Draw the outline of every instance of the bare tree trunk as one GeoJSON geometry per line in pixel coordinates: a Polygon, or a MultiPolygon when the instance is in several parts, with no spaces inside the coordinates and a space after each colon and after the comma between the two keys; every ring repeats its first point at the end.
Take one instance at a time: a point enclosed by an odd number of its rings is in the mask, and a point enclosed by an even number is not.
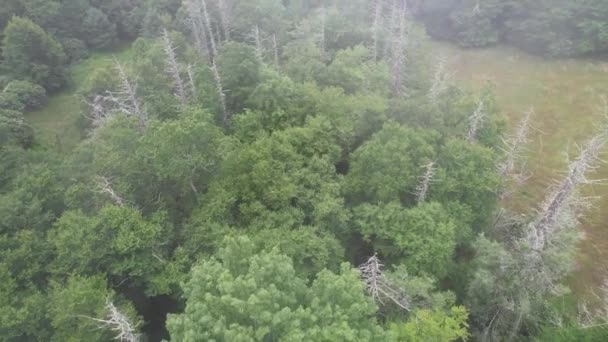
{"type": "Polygon", "coordinates": [[[137,327],[132,323],[131,323],[129,318],[118,310],[111,301],[108,300],[106,305],[107,315],[107,319],[100,319],[88,317],[88,318],[101,323],[108,328],[116,333],[115,339],[122,342],[138,342],[140,339],[140,334],[137,333],[137,327]]]}
{"type": "Polygon", "coordinates": [[[478,103],[477,108],[469,118],[469,129],[467,133],[466,140],[471,143],[477,142],[477,136],[480,130],[483,126],[486,115],[485,106],[483,100],[479,100],[478,103]]]}
{"type": "Polygon", "coordinates": [[[197,90],[195,82],[191,64],[190,63],[187,67],[187,71],[189,83],[189,89],[192,97],[192,101],[195,102],[197,101],[197,90]]]}
{"type": "Polygon", "coordinates": [[[210,19],[207,8],[206,0],[200,0],[201,8],[203,12],[203,22],[207,31],[207,35],[211,49],[212,60],[213,59],[217,56],[217,51],[216,38],[213,32],[213,31],[210,19]]]}
{"type": "Polygon", "coordinates": [[[422,203],[426,201],[428,191],[433,180],[436,170],[434,166],[434,162],[431,162],[425,166],[425,173],[421,178],[419,184],[416,189],[416,193],[417,203],[422,203]]]}
{"type": "MultiPolygon", "coordinates": [[[[522,157],[529,139],[530,121],[531,118],[534,113],[534,109],[532,108],[526,112],[523,118],[520,122],[514,135],[505,142],[505,149],[504,147],[505,156],[504,161],[499,165],[498,170],[500,179],[497,193],[501,199],[505,193],[505,186],[507,179],[515,176],[514,172],[517,163],[522,157]]],[[[517,176],[521,181],[525,180],[525,175],[521,175],[517,176]]]]}
{"type": "Polygon", "coordinates": [[[378,61],[380,45],[379,42],[381,32],[383,25],[382,20],[383,0],[374,0],[373,5],[373,18],[372,29],[373,39],[372,56],[374,61],[378,61]]]}
{"type": "Polygon", "coordinates": [[[439,57],[435,70],[432,84],[427,95],[429,99],[433,104],[437,104],[438,99],[448,88],[451,76],[447,69],[447,60],[443,57],[439,57]]]}
{"type": "Polygon", "coordinates": [[[223,116],[223,120],[225,127],[228,127],[230,120],[230,115],[226,105],[225,93],[222,84],[221,78],[218,70],[215,61],[213,61],[210,68],[211,68],[214,78],[216,85],[216,89],[220,103],[222,111],[223,116]]]}
{"type": "Polygon", "coordinates": [[[101,176],[97,177],[99,193],[103,193],[109,195],[113,203],[121,207],[125,207],[126,202],[124,199],[115,192],[112,186],[111,180],[106,177],[101,176]]]}
{"type": "Polygon", "coordinates": [[[396,18],[397,26],[393,33],[393,37],[391,45],[392,53],[392,63],[391,70],[393,78],[392,92],[394,96],[400,96],[403,92],[403,76],[405,61],[405,48],[407,44],[407,32],[406,23],[407,7],[404,1],[401,5],[393,9],[399,12],[397,13],[392,13],[393,17],[396,18]]]}
{"type": "Polygon", "coordinates": [[[227,5],[226,4],[226,0],[218,0],[218,7],[220,15],[220,19],[223,32],[225,41],[229,41],[231,39],[230,34],[230,17],[228,11],[227,5]]]}
{"type": "Polygon", "coordinates": [[[539,214],[537,222],[533,226],[528,237],[528,240],[533,250],[538,251],[542,251],[554,235],[559,225],[559,220],[560,216],[566,208],[573,204],[570,202],[573,198],[574,193],[577,187],[583,184],[593,184],[594,182],[586,178],[587,172],[596,168],[599,160],[599,154],[601,150],[608,141],[608,128],[604,127],[601,132],[589,140],[577,159],[570,163],[568,172],[566,176],[547,197],[539,214]]]}
{"type": "Polygon", "coordinates": [[[119,89],[120,87],[119,93],[110,93],[111,99],[119,108],[123,112],[127,115],[133,116],[138,119],[140,127],[142,130],[146,128],[148,119],[147,114],[140,103],[137,97],[137,85],[130,81],[123,67],[116,58],[114,58],[115,66],[120,82],[119,89]]]}
{"type": "Polygon", "coordinates": [[[387,300],[404,310],[410,311],[410,302],[403,290],[393,287],[384,275],[382,271],[383,265],[375,254],[365,263],[359,267],[360,272],[367,289],[371,297],[381,305],[385,305],[384,301],[387,300]]]}
{"type": "Polygon", "coordinates": [[[264,61],[264,48],[260,30],[258,25],[256,24],[253,29],[253,32],[252,32],[255,45],[256,56],[261,63],[265,62],[264,61]]]}
{"type": "Polygon", "coordinates": [[[321,8],[321,20],[320,35],[320,39],[319,43],[321,52],[321,57],[325,62],[326,56],[326,9],[324,5],[321,8]]]}
{"type": "Polygon", "coordinates": [[[165,46],[165,52],[167,56],[166,61],[166,70],[168,74],[172,77],[173,81],[173,87],[175,91],[175,95],[179,100],[182,107],[184,107],[187,105],[187,101],[186,88],[180,74],[180,67],[175,54],[175,49],[170,38],[167,30],[163,28],[163,38],[165,46]]]}
{"type": "Polygon", "coordinates": [[[274,63],[277,69],[281,68],[280,67],[280,64],[278,46],[276,36],[276,34],[273,34],[272,40],[273,44],[273,49],[274,63]]]}

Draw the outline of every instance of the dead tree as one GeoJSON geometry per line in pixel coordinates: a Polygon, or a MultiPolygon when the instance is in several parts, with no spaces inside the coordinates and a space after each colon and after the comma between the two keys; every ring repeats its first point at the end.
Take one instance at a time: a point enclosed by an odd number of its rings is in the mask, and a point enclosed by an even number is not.
{"type": "Polygon", "coordinates": [[[121,207],[125,207],[126,201],[114,191],[111,181],[108,177],[102,176],[97,176],[98,188],[98,193],[108,194],[113,203],[121,207]]]}
{"type": "Polygon", "coordinates": [[[255,46],[255,50],[256,56],[261,63],[263,63],[265,51],[262,35],[258,25],[256,24],[253,29],[252,32],[252,39],[254,42],[255,46]]]}
{"type": "Polygon", "coordinates": [[[529,140],[530,122],[531,117],[534,115],[534,109],[532,108],[526,112],[523,118],[518,125],[515,134],[504,142],[504,146],[503,151],[505,155],[504,161],[498,165],[499,180],[500,178],[498,192],[499,197],[503,197],[505,184],[509,178],[515,178],[520,183],[524,181],[527,178],[524,172],[517,174],[515,172],[516,165],[522,158],[529,140]]]}
{"type": "Polygon", "coordinates": [[[202,11],[202,20],[205,27],[207,31],[207,35],[209,43],[211,48],[211,53],[213,59],[217,54],[216,39],[213,31],[211,23],[209,14],[207,8],[206,0],[200,0],[200,8],[202,11]]]}
{"type": "Polygon", "coordinates": [[[173,86],[175,93],[175,95],[179,100],[182,107],[187,106],[187,100],[186,87],[182,79],[181,74],[181,69],[179,64],[175,53],[175,49],[170,38],[167,30],[163,28],[163,35],[164,47],[166,55],[166,70],[173,80],[173,86]]]}
{"type": "Polygon", "coordinates": [[[431,162],[424,166],[425,172],[420,179],[415,193],[416,195],[417,203],[424,203],[427,197],[428,191],[433,180],[436,170],[434,162],[431,162]]]}
{"type": "Polygon", "coordinates": [[[568,167],[568,171],[564,179],[556,184],[553,190],[547,196],[539,213],[537,221],[533,224],[531,229],[527,238],[529,244],[532,249],[539,252],[544,250],[545,246],[551,241],[557,231],[561,228],[560,219],[567,209],[571,208],[572,206],[579,207],[585,203],[573,203],[575,192],[580,185],[597,183],[596,181],[590,180],[586,177],[587,173],[597,168],[599,160],[599,153],[608,141],[608,127],[604,127],[602,131],[590,139],[581,151],[579,155],[568,167]]]}
{"type": "Polygon", "coordinates": [[[189,90],[193,101],[196,102],[197,100],[197,90],[194,78],[194,76],[191,63],[187,67],[187,71],[189,86],[189,90]]]}
{"type": "Polygon", "coordinates": [[[383,21],[382,23],[383,18],[382,14],[383,10],[383,0],[373,0],[373,12],[372,31],[373,37],[372,56],[373,60],[377,61],[379,54],[380,44],[379,42],[381,33],[383,26],[383,21]]]}
{"type": "Polygon", "coordinates": [[[118,92],[108,92],[110,100],[116,104],[120,111],[129,116],[135,117],[139,122],[140,129],[145,129],[147,125],[148,117],[146,112],[140,102],[137,96],[137,84],[129,79],[123,66],[114,57],[115,66],[120,82],[118,92]]]}
{"type": "Polygon", "coordinates": [[[371,297],[381,305],[385,305],[385,301],[391,302],[406,311],[410,311],[410,305],[409,300],[403,291],[393,287],[384,275],[382,271],[383,265],[375,254],[365,263],[360,266],[359,269],[367,290],[371,297]]]}
{"type": "Polygon", "coordinates": [[[486,113],[484,104],[483,100],[479,100],[476,109],[473,113],[469,118],[469,131],[468,129],[466,140],[471,143],[475,142],[477,140],[479,131],[483,126],[486,117],[486,113]]]}
{"type": "Polygon", "coordinates": [[[95,95],[91,101],[84,99],[84,101],[89,107],[89,111],[84,115],[90,122],[94,132],[96,128],[102,127],[113,115],[115,111],[115,104],[110,97],[101,95],[95,95]]]}
{"type": "Polygon", "coordinates": [[[391,71],[393,79],[392,84],[392,90],[393,96],[398,96],[402,95],[404,86],[403,81],[403,76],[406,59],[405,48],[406,50],[408,36],[407,23],[407,6],[405,1],[392,8],[397,13],[392,13],[392,21],[397,26],[392,28],[391,47],[391,71]]]}
{"type": "Polygon", "coordinates": [[[228,8],[226,2],[226,0],[218,0],[218,8],[221,26],[223,31],[224,39],[228,41],[229,39],[230,41],[230,18],[228,8]]]}
{"type": "Polygon", "coordinates": [[[272,38],[273,48],[274,63],[277,69],[280,68],[279,52],[278,47],[277,41],[276,34],[273,34],[272,38]]]}
{"type": "Polygon", "coordinates": [[[320,46],[322,60],[325,60],[326,56],[326,10],[325,5],[321,6],[321,18],[320,33],[319,48],[320,46]]]}
{"type": "Polygon", "coordinates": [[[429,99],[432,103],[436,104],[439,97],[448,89],[451,76],[447,69],[447,62],[446,58],[442,56],[438,58],[438,61],[435,70],[431,86],[427,95],[429,99]]]}
{"type": "Polygon", "coordinates": [[[127,316],[120,312],[110,300],[108,300],[106,305],[107,315],[107,319],[101,319],[86,317],[100,323],[105,327],[116,333],[115,340],[123,342],[138,342],[140,339],[140,334],[137,333],[137,326],[134,325],[127,316]]]}
{"type": "Polygon", "coordinates": [[[213,74],[216,86],[216,90],[222,111],[224,124],[227,128],[230,122],[230,115],[226,103],[226,98],[222,83],[221,77],[217,68],[215,61],[213,61],[210,67],[213,74]]]}

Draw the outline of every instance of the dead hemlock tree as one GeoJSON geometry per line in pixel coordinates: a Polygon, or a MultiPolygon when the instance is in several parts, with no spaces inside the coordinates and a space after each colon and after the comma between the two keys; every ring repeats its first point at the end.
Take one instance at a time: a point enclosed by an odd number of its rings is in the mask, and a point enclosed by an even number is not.
{"type": "Polygon", "coordinates": [[[253,29],[251,34],[251,38],[253,41],[255,45],[255,50],[256,56],[261,63],[263,63],[265,53],[264,40],[262,37],[262,33],[257,24],[256,24],[253,29]]]}
{"type": "Polygon", "coordinates": [[[433,181],[434,176],[436,171],[435,164],[433,161],[424,166],[425,172],[420,179],[420,180],[415,192],[417,201],[418,204],[425,202],[430,185],[433,181]]]}
{"type": "Polygon", "coordinates": [[[433,104],[437,104],[437,101],[440,95],[442,95],[449,87],[449,83],[451,80],[452,76],[447,70],[447,60],[444,56],[440,56],[436,66],[432,84],[427,95],[429,99],[433,104]]]}
{"type": "Polygon", "coordinates": [[[483,100],[479,100],[476,110],[473,113],[469,118],[469,128],[466,139],[468,142],[472,143],[476,141],[479,130],[483,127],[483,125],[486,115],[486,113],[483,100]]]}
{"type": "Polygon", "coordinates": [[[115,68],[118,74],[120,81],[118,92],[108,92],[109,99],[117,106],[119,110],[128,116],[131,116],[137,118],[139,122],[139,126],[141,130],[145,129],[147,125],[148,117],[146,112],[141,105],[137,96],[137,84],[130,81],[125,71],[124,67],[120,64],[116,58],[114,58],[115,68]]]}
{"type": "MultiPolygon", "coordinates": [[[[225,91],[222,84],[221,76],[216,64],[217,50],[213,31],[205,0],[191,0],[187,3],[189,13],[194,31],[198,32],[201,38],[206,37],[211,50],[209,54],[210,62],[210,69],[213,75],[216,87],[218,97],[222,111],[224,124],[227,126],[230,120],[230,114],[227,108],[225,91]]],[[[200,48],[201,53],[204,54],[207,49],[200,48]]]]}
{"type": "Polygon", "coordinates": [[[393,10],[391,22],[392,24],[391,31],[391,72],[393,77],[392,88],[393,97],[402,95],[404,86],[403,81],[403,75],[406,58],[405,50],[408,43],[407,14],[407,4],[405,0],[401,0],[399,4],[393,6],[393,10]]]}
{"type": "Polygon", "coordinates": [[[188,101],[186,91],[186,87],[182,79],[181,74],[181,68],[177,60],[175,52],[175,48],[170,38],[167,30],[163,27],[163,34],[164,48],[166,55],[166,72],[170,75],[173,80],[173,86],[175,93],[174,95],[178,98],[182,107],[186,106],[188,101]]]}
{"type": "Polygon", "coordinates": [[[359,269],[367,290],[371,297],[381,305],[385,305],[385,301],[391,302],[406,311],[410,311],[410,305],[409,300],[405,294],[401,289],[394,288],[386,278],[382,271],[383,265],[377,257],[377,255],[374,255],[365,263],[360,266],[359,269]]]}
{"type": "Polygon", "coordinates": [[[602,149],[608,141],[608,127],[603,127],[602,131],[590,139],[582,150],[577,159],[570,163],[566,177],[555,185],[554,190],[549,193],[539,213],[537,221],[532,225],[526,240],[533,251],[539,252],[543,251],[551,241],[558,231],[565,226],[561,220],[564,217],[573,216],[568,214],[566,210],[574,210],[586,206],[585,199],[575,196],[578,187],[585,184],[595,184],[599,181],[590,180],[586,178],[587,173],[596,169],[600,160],[599,155],[602,149]]]}
{"type": "Polygon", "coordinates": [[[104,125],[112,117],[115,112],[115,104],[110,97],[106,96],[99,95],[95,95],[91,101],[83,100],[89,106],[90,110],[84,115],[91,123],[92,128],[90,134],[94,134],[96,129],[104,125]]]}
{"type": "Polygon", "coordinates": [[[110,300],[107,300],[106,306],[107,314],[107,319],[99,319],[90,317],[86,317],[102,324],[102,326],[114,331],[117,335],[113,339],[123,342],[138,342],[140,339],[140,334],[137,333],[137,326],[135,326],[130,322],[129,318],[118,310],[110,300]]]}
{"type": "Polygon", "coordinates": [[[220,16],[220,22],[223,32],[225,41],[226,40],[230,40],[230,33],[231,27],[229,11],[228,7],[226,2],[230,0],[218,0],[218,9],[220,16]]]}
{"type": "Polygon", "coordinates": [[[384,0],[373,0],[372,3],[373,18],[372,25],[373,42],[372,49],[372,55],[373,61],[377,61],[379,56],[380,42],[380,37],[383,26],[383,8],[384,0]]]}
{"type": "Polygon", "coordinates": [[[105,194],[109,195],[109,196],[113,203],[121,207],[125,207],[126,201],[113,190],[111,179],[104,176],[97,176],[98,190],[99,193],[105,194]]]}
{"type": "Polygon", "coordinates": [[[531,117],[534,115],[534,109],[530,108],[524,115],[517,127],[515,134],[508,139],[503,141],[504,145],[503,151],[505,155],[504,161],[498,165],[499,181],[498,195],[501,200],[509,194],[505,190],[505,184],[510,177],[515,180],[518,187],[530,177],[524,172],[515,172],[516,165],[523,159],[523,156],[526,151],[526,147],[529,141],[529,132],[531,127],[530,122],[531,117]]]}
{"type": "Polygon", "coordinates": [[[280,67],[279,53],[277,40],[276,35],[277,34],[273,34],[272,39],[273,47],[273,51],[274,63],[277,69],[281,68],[280,67]]]}
{"type": "Polygon", "coordinates": [[[194,74],[190,63],[187,67],[187,72],[189,84],[189,90],[192,97],[192,99],[195,103],[198,99],[197,98],[197,90],[194,78],[194,74]]]}

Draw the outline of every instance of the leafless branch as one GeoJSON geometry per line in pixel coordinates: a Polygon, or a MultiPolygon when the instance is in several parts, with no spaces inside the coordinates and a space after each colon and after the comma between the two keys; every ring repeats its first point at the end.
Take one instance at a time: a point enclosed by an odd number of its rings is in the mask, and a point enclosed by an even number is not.
{"type": "Polygon", "coordinates": [[[424,166],[425,172],[420,179],[418,185],[416,189],[416,197],[418,203],[423,203],[426,199],[429,188],[435,174],[436,170],[434,162],[431,162],[424,166]]]}
{"type": "Polygon", "coordinates": [[[440,56],[436,66],[432,84],[427,95],[431,102],[436,104],[439,97],[448,89],[449,85],[452,75],[447,70],[447,61],[445,57],[440,56]]]}
{"type": "Polygon", "coordinates": [[[124,68],[116,58],[114,58],[115,66],[120,82],[118,92],[108,92],[108,98],[117,105],[120,111],[129,116],[137,118],[141,129],[145,129],[147,125],[148,115],[142,107],[137,96],[137,84],[130,81],[124,68]]]}
{"type": "Polygon", "coordinates": [[[504,188],[507,178],[514,178],[519,186],[520,185],[527,180],[526,172],[524,171],[518,173],[514,173],[516,165],[522,158],[529,140],[530,122],[531,117],[534,115],[534,109],[532,108],[526,112],[523,118],[518,125],[515,134],[504,142],[505,147],[504,148],[505,157],[502,163],[499,164],[498,171],[500,180],[498,192],[500,198],[505,195],[505,190],[504,188]]]}
{"type": "Polygon", "coordinates": [[[115,340],[123,342],[138,342],[140,339],[140,334],[137,333],[137,326],[132,324],[127,316],[120,312],[110,300],[107,300],[106,306],[107,314],[107,319],[99,319],[90,317],[86,317],[100,323],[117,334],[114,338],[115,340]]]}
{"type": "Polygon", "coordinates": [[[479,131],[483,126],[486,115],[485,107],[483,100],[479,100],[476,110],[473,113],[469,118],[469,128],[466,139],[468,142],[472,143],[476,141],[478,137],[477,136],[479,131]]]}
{"type": "Polygon", "coordinates": [[[402,290],[393,288],[382,272],[383,265],[375,254],[366,263],[362,264],[359,268],[362,278],[371,297],[381,305],[385,305],[384,301],[387,300],[393,303],[402,309],[410,312],[410,305],[409,300],[402,290]]]}
{"type": "Polygon", "coordinates": [[[590,139],[580,153],[577,159],[570,163],[566,177],[555,186],[554,190],[549,193],[540,211],[537,222],[533,225],[528,237],[531,247],[537,251],[542,251],[546,245],[554,235],[559,222],[559,218],[568,207],[572,205],[576,207],[580,207],[581,203],[577,203],[573,200],[578,199],[573,196],[578,186],[585,184],[592,184],[593,182],[586,177],[588,172],[595,169],[600,161],[599,154],[608,141],[608,127],[604,127],[601,132],[590,139]]]}
{"type": "Polygon", "coordinates": [[[112,186],[112,183],[110,178],[103,176],[97,176],[98,188],[98,192],[107,194],[115,204],[121,207],[125,206],[125,200],[115,192],[112,186]]]}
{"type": "Polygon", "coordinates": [[[180,102],[181,106],[183,107],[187,105],[187,101],[186,88],[181,76],[181,68],[177,60],[175,52],[175,48],[170,38],[167,30],[163,27],[163,38],[164,46],[166,57],[166,72],[170,75],[173,80],[173,86],[176,96],[180,102]]]}
{"type": "Polygon", "coordinates": [[[194,78],[194,76],[191,63],[187,67],[187,72],[189,84],[189,88],[192,98],[192,99],[195,103],[197,100],[197,90],[194,78]]]}

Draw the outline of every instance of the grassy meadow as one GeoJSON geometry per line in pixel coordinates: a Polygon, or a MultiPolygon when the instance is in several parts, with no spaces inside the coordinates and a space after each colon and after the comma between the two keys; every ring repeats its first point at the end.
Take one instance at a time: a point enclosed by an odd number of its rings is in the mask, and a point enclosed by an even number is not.
{"type": "Polygon", "coordinates": [[[78,122],[82,115],[82,99],[78,97],[77,92],[94,70],[104,68],[111,68],[113,64],[113,55],[120,60],[128,60],[130,51],[126,46],[113,52],[101,53],[94,53],[86,59],[83,60],[72,66],[70,70],[70,85],[58,93],[50,95],[48,103],[45,107],[39,110],[26,113],[26,118],[34,128],[36,132],[36,137],[42,145],[51,146],[64,151],[68,151],[77,145],[81,138],[78,126],[78,122]]]}

